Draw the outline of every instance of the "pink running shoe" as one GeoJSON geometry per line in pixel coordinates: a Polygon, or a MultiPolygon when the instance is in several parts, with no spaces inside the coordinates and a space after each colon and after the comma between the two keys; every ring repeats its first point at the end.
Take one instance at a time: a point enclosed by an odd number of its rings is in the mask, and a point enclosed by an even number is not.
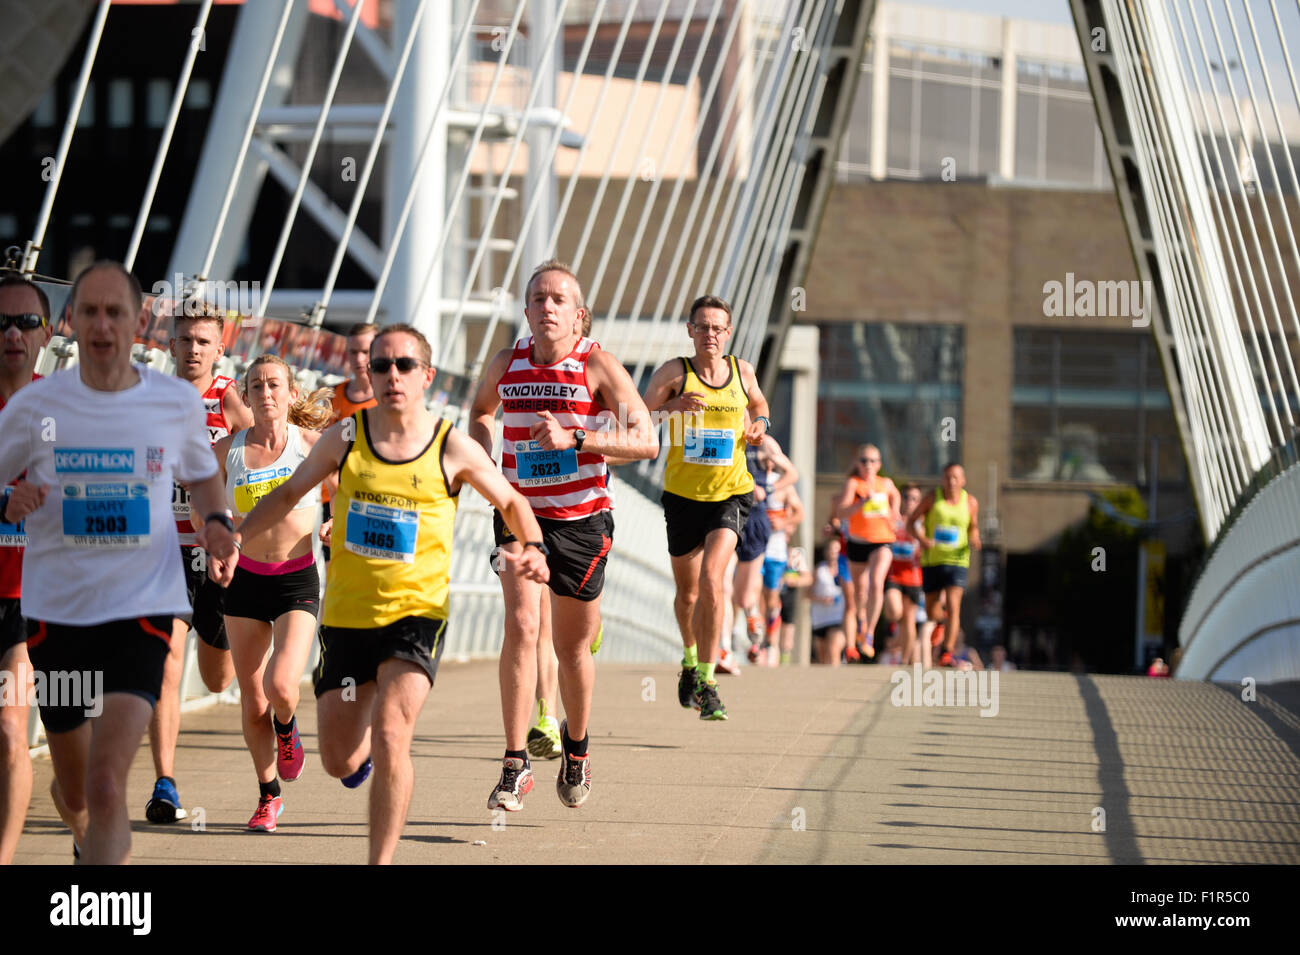
{"type": "Polygon", "coordinates": [[[301,776],[305,762],[305,755],[299,735],[296,720],[289,734],[277,734],[277,772],[281,779],[286,782],[295,781],[301,776]]]}
{"type": "Polygon", "coordinates": [[[277,826],[276,820],[283,810],[282,797],[274,797],[264,796],[259,799],[258,807],[249,822],[248,828],[255,831],[274,832],[277,826]]]}

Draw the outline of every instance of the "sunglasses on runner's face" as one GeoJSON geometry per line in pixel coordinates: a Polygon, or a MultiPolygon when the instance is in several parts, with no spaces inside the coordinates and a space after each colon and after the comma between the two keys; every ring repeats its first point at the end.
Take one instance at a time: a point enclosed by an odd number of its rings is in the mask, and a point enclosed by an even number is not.
{"type": "Polygon", "coordinates": [[[0,333],[7,331],[11,326],[15,326],[21,331],[32,330],[44,326],[46,322],[45,317],[37,313],[6,314],[0,313],[0,333]]]}
{"type": "Polygon", "coordinates": [[[869,463],[880,463],[880,457],[859,457],[859,462],[864,464],[869,463]]]}
{"type": "Polygon", "coordinates": [[[404,356],[396,358],[381,357],[371,359],[369,363],[370,373],[378,375],[386,374],[394,364],[400,373],[407,373],[417,368],[426,366],[424,362],[413,357],[404,356]]]}

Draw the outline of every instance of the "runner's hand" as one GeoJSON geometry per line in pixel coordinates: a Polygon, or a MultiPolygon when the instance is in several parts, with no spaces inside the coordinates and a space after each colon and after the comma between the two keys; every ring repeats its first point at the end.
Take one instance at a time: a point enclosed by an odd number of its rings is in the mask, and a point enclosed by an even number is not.
{"type": "MultiPolygon", "coordinates": [[[[209,521],[196,526],[195,535],[198,546],[202,547],[208,553],[209,557],[225,561],[237,559],[237,549],[234,535],[223,525],[215,521],[209,521]]],[[[233,575],[233,563],[230,571],[233,575]]]]}
{"type": "Polygon", "coordinates": [[[319,533],[319,538],[324,546],[328,547],[331,546],[332,530],[332,518],[322,523],[319,533]]]}
{"type": "Polygon", "coordinates": [[[16,486],[12,488],[4,514],[5,519],[8,523],[16,524],[44,504],[48,490],[48,485],[37,485],[24,479],[17,482],[16,486]]]}
{"type": "Polygon", "coordinates": [[[704,395],[698,392],[685,392],[670,401],[665,406],[671,405],[670,412],[697,412],[705,409],[707,402],[704,395]]]}
{"type": "Polygon", "coordinates": [[[512,554],[503,548],[499,549],[497,557],[504,563],[510,564],[513,573],[539,583],[547,583],[549,579],[549,570],[545,557],[540,550],[534,547],[525,547],[520,553],[512,554]]]}
{"type": "Polygon", "coordinates": [[[228,586],[233,578],[238,559],[237,554],[225,560],[209,555],[208,564],[208,573],[210,578],[223,588],[228,586]]]}
{"type": "Polygon", "coordinates": [[[745,439],[748,444],[752,446],[757,446],[762,444],[763,438],[767,432],[765,424],[756,421],[751,423],[746,427],[745,434],[745,439]]]}
{"type": "Polygon", "coordinates": [[[533,424],[530,430],[531,437],[539,443],[544,450],[566,450],[576,447],[576,440],[570,431],[560,425],[549,411],[538,412],[539,421],[533,424]]]}

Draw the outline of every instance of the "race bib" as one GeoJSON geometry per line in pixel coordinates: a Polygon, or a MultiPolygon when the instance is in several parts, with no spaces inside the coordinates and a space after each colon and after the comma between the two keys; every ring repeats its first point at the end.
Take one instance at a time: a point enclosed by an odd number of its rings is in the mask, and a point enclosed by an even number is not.
{"type": "MultiPolygon", "coordinates": [[[[0,547],[26,547],[27,539],[25,532],[25,521],[20,521],[16,524],[6,523],[0,520],[0,547]]],[[[7,502],[12,492],[12,488],[5,486],[0,501],[7,502]]],[[[0,507],[1,514],[4,507],[0,507]]]]}
{"type": "Polygon", "coordinates": [[[882,492],[878,492],[871,495],[863,504],[860,511],[864,515],[887,514],[889,510],[888,495],[882,492]]]}
{"type": "Polygon", "coordinates": [[[142,548],[148,546],[150,530],[149,485],[142,482],[125,482],[69,483],[62,486],[63,541],[65,545],[80,548],[106,548],[115,549],[142,548]]]}
{"type": "Polygon", "coordinates": [[[917,545],[915,541],[909,540],[905,541],[896,541],[890,545],[894,558],[901,560],[911,560],[916,551],[917,545]]]}
{"type": "Polygon", "coordinates": [[[578,472],[577,453],[575,449],[559,450],[544,450],[537,441],[517,441],[515,449],[517,481],[520,487],[539,487],[564,483],[576,479],[578,472]]]}
{"type": "Polygon", "coordinates": [[[174,517],[180,520],[188,520],[191,514],[189,493],[187,488],[179,484],[173,484],[172,509],[174,517]]]}
{"type": "Polygon", "coordinates": [[[938,525],[935,530],[934,539],[937,547],[944,549],[957,549],[960,536],[960,528],[952,525],[938,525]]]}
{"type": "Polygon", "coordinates": [[[686,427],[684,431],[683,458],[684,463],[711,466],[729,467],[732,463],[735,447],[735,431],[730,429],[701,429],[686,427]]]}
{"type": "Polygon", "coordinates": [[[277,469],[273,467],[248,472],[237,480],[234,490],[234,501],[239,514],[248,515],[260,500],[289,478],[293,472],[291,468],[283,466],[277,469]]]}
{"type": "Polygon", "coordinates": [[[386,507],[378,504],[349,499],[344,546],[346,550],[363,557],[396,561],[409,564],[413,563],[417,545],[419,511],[386,507]]]}

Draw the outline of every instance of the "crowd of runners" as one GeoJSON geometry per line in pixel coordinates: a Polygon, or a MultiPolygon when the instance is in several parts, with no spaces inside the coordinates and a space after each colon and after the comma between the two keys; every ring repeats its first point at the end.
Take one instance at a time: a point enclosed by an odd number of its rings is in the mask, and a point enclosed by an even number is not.
{"type": "MultiPolygon", "coordinates": [[[[66,316],[77,343],[78,364],[39,380],[32,372],[52,330],[49,302],[38,286],[16,274],[0,279],[0,479],[8,483],[0,510],[0,670],[103,673],[101,701],[40,700],[53,766],[52,800],[72,833],[74,856],[90,863],[126,863],[132,842],[125,778],[147,729],[157,778],[144,814],[151,823],[170,824],[186,816],[174,772],[181,670],[188,629],[198,633],[198,673],[212,692],[239,683],[242,729],[259,788],[249,829],[272,832],[285,806],[281,785],[301,778],[306,758],[296,719],[301,678],[316,637],[321,651],[314,675],[320,768],[351,789],[369,781],[369,861],[391,862],[415,785],[410,750],[416,719],[432,687],[447,638],[452,540],[459,491],[471,485],[495,508],[493,561],[506,611],[499,675],[504,744],[500,775],[486,801],[490,810],[519,811],[534,785],[532,758],[558,759],[557,796],[576,809],[590,794],[593,656],[603,636],[599,604],[615,528],[608,465],[658,457],[661,420],[667,420],[663,506],[684,652],[677,697],[704,720],[726,720],[715,674],[736,671],[730,631],[742,621],[753,665],[778,665],[791,659],[794,593],[809,590],[817,661],[872,658],[879,617],[898,622],[899,659],[928,662],[935,623],[958,620],[971,548],[978,548],[977,510],[958,464],[945,468],[942,487],[928,495],[880,476],[880,452],[865,444],[833,508],[831,532],[814,566],[791,541],[806,516],[793,465],[770,434],[769,407],[750,364],[727,353],[733,318],[725,300],[697,298],[686,321],[694,350],[655,369],[642,397],[620,361],[589,337],[590,319],[576,275],[557,260],[538,265],[527,284],[525,312],[530,334],[491,358],[473,396],[467,434],[429,412],[424,398],[435,376],[428,340],[409,325],[355,326],[347,335],[351,379],[329,391],[301,394],[291,367],[272,355],[256,358],[239,381],[218,375],[224,316],[188,302],[172,322],[173,378],[131,361],[132,348],[149,320],[139,283],[121,264],[103,260],[76,277],[66,316]],[[316,534],[325,550],[323,581],[313,552],[316,534]]],[[[11,861],[32,793],[25,696],[0,708],[0,864],[11,861]]],[[[936,650],[939,665],[953,664],[960,628],[949,623],[936,650]]]]}

